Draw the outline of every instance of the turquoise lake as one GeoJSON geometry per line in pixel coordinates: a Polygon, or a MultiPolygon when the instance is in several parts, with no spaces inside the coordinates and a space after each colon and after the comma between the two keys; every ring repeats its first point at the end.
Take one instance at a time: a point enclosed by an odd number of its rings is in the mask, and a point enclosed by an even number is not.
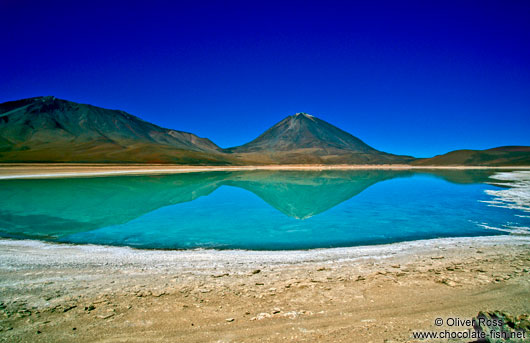
{"type": "Polygon", "coordinates": [[[211,172],[170,175],[98,177],[86,178],[0,180],[0,236],[6,238],[20,238],[84,244],[102,244],[154,249],[191,249],[198,248],[272,250],[342,247],[444,237],[476,236],[527,233],[530,222],[530,216],[523,206],[511,205],[510,200],[498,199],[497,191],[510,190],[511,184],[493,185],[491,176],[498,172],[490,170],[388,171],[382,170],[360,170],[356,171],[281,171],[211,172]]]}

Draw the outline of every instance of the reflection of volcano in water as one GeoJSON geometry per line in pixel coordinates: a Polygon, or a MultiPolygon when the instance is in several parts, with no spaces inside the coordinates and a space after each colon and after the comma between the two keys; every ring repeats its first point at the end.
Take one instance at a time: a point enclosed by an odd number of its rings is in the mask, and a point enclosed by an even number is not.
{"type": "MultiPolygon", "coordinates": [[[[208,195],[223,185],[238,187],[254,193],[270,205],[287,215],[295,218],[304,219],[321,213],[355,196],[375,183],[398,177],[412,176],[415,172],[409,171],[360,170],[356,171],[279,171],[215,172],[154,176],[137,176],[73,179],[19,180],[0,181],[0,232],[3,236],[22,237],[54,238],[78,232],[88,231],[113,225],[122,224],[162,207],[190,201],[208,195]]],[[[421,171],[457,183],[485,182],[492,171],[421,171]]]]}
{"type": "Polygon", "coordinates": [[[299,219],[304,219],[323,212],[357,195],[367,188],[376,183],[384,180],[402,176],[413,175],[409,172],[391,172],[380,170],[372,170],[368,171],[323,171],[318,173],[307,171],[294,171],[277,173],[273,172],[258,172],[233,174],[230,178],[222,183],[242,188],[254,193],[270,205],[287,215],[299,219]]]}

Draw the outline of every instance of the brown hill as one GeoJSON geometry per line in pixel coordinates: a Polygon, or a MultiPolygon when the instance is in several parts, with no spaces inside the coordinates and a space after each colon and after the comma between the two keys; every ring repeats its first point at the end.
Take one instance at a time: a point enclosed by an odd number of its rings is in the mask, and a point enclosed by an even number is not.
{"type": "Polygon", "coordinates": [[[0,104],[0,161],[13,162],[140,162],[163,163],[204,164],[224,164],[229,163],[219,147],[206,138],[202,138],[190,133],[162,128],[122,111],[105,109],[90,105],[80,104],[47,96],[26,99],[0,104]]]}
{"type": "Polygon", "coordinates": [[[419,159],[411,163],[414,165],[423,166],[478,166],[530,166],[530,147],[526,146],[505,146],[484,150],[457,150],[430,158],[419,159]]]}
{"type": "Polygon", "coordinates": [[[225,149],[225,152],[235,154],[238,158],[253,162],[291,164],[303,163],[346,164],[370,164],[407,163],[415,159],[409,156],[399,156],[378,151],[352,135],[316,117],[303,113],[298,113],[284,119],[270,128],[254,140],[241,146],[225,149]]]}

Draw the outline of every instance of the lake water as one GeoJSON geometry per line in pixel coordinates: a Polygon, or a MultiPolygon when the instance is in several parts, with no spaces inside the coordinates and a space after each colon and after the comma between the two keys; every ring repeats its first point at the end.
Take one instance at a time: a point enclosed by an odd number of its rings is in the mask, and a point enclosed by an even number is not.
{"type": "Polygon", "coordinates": [[[186,249],[199,248],[271,250],[340,247],[445,237],[474,236],[509,234],[527,234],[530,226],[529,189],[530,172],[521,171],[500,173],[490,170],[391,171],[377,170],[325,171],[319,172],[291,171],[212,172],[171,175],[98,177],[91,178],[0,180],[0,237],[23,238],[85,244],[100,244],[162,249],[186,249]]]}

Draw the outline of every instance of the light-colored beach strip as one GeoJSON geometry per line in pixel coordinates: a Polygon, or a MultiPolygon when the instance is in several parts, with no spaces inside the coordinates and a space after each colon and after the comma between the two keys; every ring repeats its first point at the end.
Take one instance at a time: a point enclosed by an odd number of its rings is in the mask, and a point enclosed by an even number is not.
{"type": "Polygon", "coordinates": [[[203,250],[180,251],[140,250],[123,247],[57,244],[26,240],[0,240],[0,301],[3,314],[0,318],[0,341],[41,342],[356,342],[412,342],[412,331],[466,330],[470,327],[435,327],[435,318],[453,318],[470,319],[482,310],[500,310],[518,314],[530,312],[530,236],[505,235],[487,237],[438,239],[361,247],[274,252],[229,250],[225,251],[203,250]]]}
{"type": "Polygon", "coordinates": [[[457,170],[486,169],[509,170],[521,170],[530,169],[530,167],[515,166],[511,167],[459,166],[417,166],[392,164],[370,165],[267,165],[245,166],[205,166],[161,165],[137,164],[131,165],[123,164],[14,164],[2,163],[0,166],[0,180],[13,179],[40,178],[61,178],[107,176],[126,175],[149,175],[172,174],[196,172],[231,171],[269,170],[286,171],[292,170],[307,171],[338,170],[368,170],[372,169],[387,170],[440,170],[453,169],[457,170]]]}

